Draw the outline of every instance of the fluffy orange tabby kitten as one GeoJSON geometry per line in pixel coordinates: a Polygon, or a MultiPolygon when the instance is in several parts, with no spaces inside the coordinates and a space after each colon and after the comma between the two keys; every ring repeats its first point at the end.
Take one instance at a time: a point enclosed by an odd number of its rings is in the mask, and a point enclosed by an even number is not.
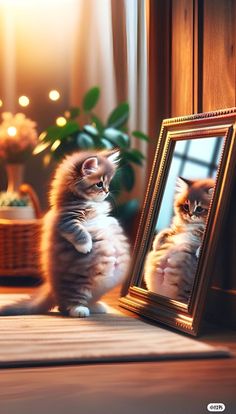
{"type": "Polygon", "coordinates": [[[158,294],[186,302],[189,300],[197,268],[198,258],[206,223],[209,207],[213,192],[215,183],[213,179],[201,179],[192,181],[178,177],[174,202],[174,216],[170,228],[165,229],[155,236],[153,244],[153,249],[147,256],[144,273],[144,279],[149,290],[158,294]]]}
{"type": "Polygon", "coordinates": [[[65,158],[57,169],[52,183],[50,195],[50,209],[44,219],[41,247],[41,261],[45,282],[41,294],[29,300],[4,307],[0,311],[0,315],[27,314],[45,313],[57,304],[61,313],[75,317],[85,317],[92,313],[106,313],[106,307],[103,303],[98,301],[105,293],[124,280],[129,262],[129,244],[118,221],[109,215],[111,205],[105,200],[109,193],[109,184],[116,170],[119,151],[114,152],[82,153],[75,153],[65,158]]]}

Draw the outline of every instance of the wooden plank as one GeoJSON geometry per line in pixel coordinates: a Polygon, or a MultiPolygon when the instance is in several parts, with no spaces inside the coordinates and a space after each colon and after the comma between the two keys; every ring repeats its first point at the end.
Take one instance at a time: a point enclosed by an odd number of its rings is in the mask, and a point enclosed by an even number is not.
{"type": "Polygon", "coordinates": [[[194,0],[193,11],[194,17],[193,15],[194,21],[194,30],[193,57],[194,66],[193,71],[193,113],[202,113],[202,87],[203,65],[203,4],[204,0],[194,0]]]}
{"type": "Polygon", "coordinates": [[[235,45],[235,16],[236,2],[233,0],[204,0],[204,30],[203,39],[204,43],[203,56],[203,111],[210,111],[222,108],[235,106],[235,45]]]}
{"type": "Polygon", "coordinates": [[[52,413],[63,414],[67,413],[74,414],[81,413],[86,414],[105,413],[119,414],[123,413],[138,414],[194,414],[207,413],[206,405],[213,401],[223,402],[226,406],[226,413],[235,413],[235,367],[231,359],[223,360],[187,361],[148,363],[115,364],[28,369],[19,369],[5,370],[1,372],[0,385],[1,413],[14,414],[33,414],[52,413]]]}
{"type": "Polygon", "coordinates": [[[194,65],[193,54],[194,34],[193,11],[193,1],[185,0],[173,0],[172,5],[172,74],[171,83],[172,87],[171,106],[171,113],[172,117],[190,114],[193,112],[193,69],[194,65]]]}

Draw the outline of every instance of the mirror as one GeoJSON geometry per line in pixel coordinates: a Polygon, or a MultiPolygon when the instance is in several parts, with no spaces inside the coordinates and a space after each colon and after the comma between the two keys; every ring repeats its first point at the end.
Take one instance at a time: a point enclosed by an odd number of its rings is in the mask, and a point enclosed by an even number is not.
{"type": "Polygon", "coordinates": [[[202,242],[215,185],[215,180],[223,145],[223,140],[217,137],[202,138],[176,141],[158,217],[156,223],[150,251],[146,254],[143,277],[143,287],[154,293],[187,303],[190,297],[196,273],[202,242]]]}
{"type": "Polygon", "coordinates": [[[214,256],[226,213],[228,196],[236,162],[235,129],[236,109],[227,109],[220,112],[192,115],[187,117],[168,119],[163,122],[137,236],[134,253],[130,279],[120,303],[124,307],[137,313],[194,335],[198,334],[209,282],[214,270],[214,256]]]}

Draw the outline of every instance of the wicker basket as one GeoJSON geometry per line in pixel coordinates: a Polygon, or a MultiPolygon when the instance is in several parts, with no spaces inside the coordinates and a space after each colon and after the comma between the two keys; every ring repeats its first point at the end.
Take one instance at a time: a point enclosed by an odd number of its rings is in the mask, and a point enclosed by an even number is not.
{"type": "Polygon", "coordinates": [[[38,199],[31,187],[27,185],[23,185],[22,188],[20,187],[21,192],[26,193],[31,197],[37,218],[30,220],[12,220],[0,219],[0,276],[40,276],[39,261],[39,248],[41,228],[42,223],[38,199]]]}

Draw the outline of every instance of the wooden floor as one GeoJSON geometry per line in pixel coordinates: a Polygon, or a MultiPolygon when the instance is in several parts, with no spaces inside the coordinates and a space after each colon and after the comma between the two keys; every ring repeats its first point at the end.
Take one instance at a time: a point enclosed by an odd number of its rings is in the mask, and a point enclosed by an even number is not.
{"type": "MultiPolygon", "coordinates": [[[[115,414],[127,413],[132,414],[199,414],[208,412],[206,408],[207,404],[211,402],[225,403],[226,408],[225,413],[236,413],[236,357],[227,359],[215,359],[188,361],[140,363],[99,364],[48,368],[20,369],[1,370],[0,375],[0,414],[40,414],[44,413],[59,414],[63,413],[74,414],[110,413],[115,414]]],[[[217,327],[209,326],[207,332],[201,336],[201,341],[212,344],[227,345],[236,355],[236,333],[217,327]]],[[[117,304],[117,290],[106,297],[108,304],[117,304]]],[[[26,289],[6,288],[1,288],[0,292],[13,293],[26,291],[26,289]]]]}

